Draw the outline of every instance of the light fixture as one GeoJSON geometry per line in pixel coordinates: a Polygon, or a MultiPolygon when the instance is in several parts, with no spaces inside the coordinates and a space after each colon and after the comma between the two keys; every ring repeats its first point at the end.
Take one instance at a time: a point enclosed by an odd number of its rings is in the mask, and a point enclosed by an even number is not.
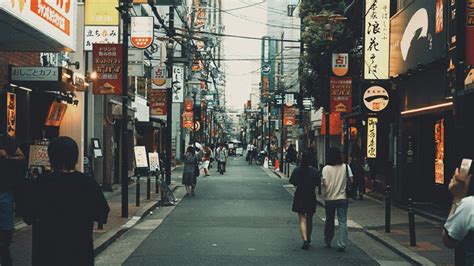
{"type": "Polygon", "coordinates": [[[445,107],[448,107],[453,105],[453,102],[449,102],[447,103],[439,104],[425,107],[416,109],[409,110],[401,112],[401,115],[404,115],[416,113],[426,111],[437,109],[445,107]]]}
{"type": "Polygon", "coordinates": [[[26,91],[30,92],[33,90],[22,86],[19,86],[18,88],[26,91]]]}

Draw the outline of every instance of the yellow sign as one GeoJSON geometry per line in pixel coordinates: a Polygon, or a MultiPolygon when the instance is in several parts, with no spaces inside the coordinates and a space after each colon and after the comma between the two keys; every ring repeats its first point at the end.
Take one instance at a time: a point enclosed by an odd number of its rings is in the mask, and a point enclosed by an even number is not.
{"type": "Polygon", "coordinates": [[[376,158],[377,156],[377,128],[378,118],[373,117],[369,117],[368,119],[367,128],[367,158],[376,158]]]}
{"type": "Polygon", "coordinates": [[[119,25],[119,14],[116,8],[120,5],[118,0],[85,0],[85,25],[93,25],[97,26],[110,25],[119,25]]]}

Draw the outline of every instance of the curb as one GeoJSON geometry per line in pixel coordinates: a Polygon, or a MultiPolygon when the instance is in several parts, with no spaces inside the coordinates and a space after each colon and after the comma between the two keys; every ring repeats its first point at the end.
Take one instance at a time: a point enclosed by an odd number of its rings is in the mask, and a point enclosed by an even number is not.
{"type": "MultiPolygon", "coordinates": [[[[116,240],[142,220],[155,208],[160,206],[160,201],[158,201],[149,203],[144,206],[138,211],[136,215],[132,217],[123,225],[108,232],[103,236],[94,241],[94,257],[98,256],[102,252],[116,240]]],[[[175,192],[181,185],[175,185],[170,191],[175,192]]]]}
{"type": "Polygon", "coordinates": [[[367,235],[378,242],[382,244],[399,255],[416,265],[437,265],[425,257],[419,255],[415,252],[411,251],[410,249],[403,246],[399,244],[395,241],[384,235],[372,230],[364,230],[367,235]]]}

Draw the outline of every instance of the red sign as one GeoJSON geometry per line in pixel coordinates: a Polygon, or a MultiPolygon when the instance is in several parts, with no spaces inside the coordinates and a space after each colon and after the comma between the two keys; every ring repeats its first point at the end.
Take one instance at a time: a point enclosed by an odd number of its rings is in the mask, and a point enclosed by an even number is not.
{"type": "Polygon", "coordinates": [[[149,91],[150,109],[150,115],[155,116],[163,116],[167,114],[167,99],[166,90],[151,90],[149,91]]]}
{"type": "Polygon", "coordinates": [[[352,78],[330,78],[330,113],[352,112],[352,78]]]}
{"type": "Polygon", "coordinates": [[[296,123],[296,111],[295,107],[292,107],[284,106],[284,118],[283,122],[285,126],[294,126],[296,123]]]}
{"type": "Polygon", "coordinates": [[[122,95],[122,64],[123,56],[121,44],[93,44],[93,70],[98,74],[96,79],[93,83],[93,94],[109,94],[122,95]]]}
{"type": "Polygon", "coordinates": [[[152,16],[147,17],[143,17],[133,16],[131,19],[131,35],[130,39],[133,46],[137,48],[144,49],[149,47],[153,42],[154,20],[152,16]]]}
{"type": "MultiPolygon", "coordinates": [[[[342,133],[342,122],[340,113],[331,113],[330,116],[330,125],[329,123],[330,131],[330,135],[341,135],[342,133]]],[[[322,118],[321,131],[321,135],[325,135],[326,133],[326,116],[324,112],[323,113],[322,118]]]]}
{"type": "Polygon", "coordinates": [[[182,127],[185,128],[193,128],[193,112],[185,111],[182,115],[182,127]]]}

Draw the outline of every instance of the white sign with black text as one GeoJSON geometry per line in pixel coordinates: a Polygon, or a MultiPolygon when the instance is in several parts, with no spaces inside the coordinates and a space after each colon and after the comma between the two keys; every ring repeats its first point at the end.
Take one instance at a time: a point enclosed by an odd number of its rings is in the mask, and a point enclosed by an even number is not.
{"type": "Polygon", "coordinates": [[[173,84],[172,89],[173,87],[173,103],[180,103],[184,102],[184,67],[182,66],[177,65],[173,66],[173,79],[172,77],[173,84]]]}

